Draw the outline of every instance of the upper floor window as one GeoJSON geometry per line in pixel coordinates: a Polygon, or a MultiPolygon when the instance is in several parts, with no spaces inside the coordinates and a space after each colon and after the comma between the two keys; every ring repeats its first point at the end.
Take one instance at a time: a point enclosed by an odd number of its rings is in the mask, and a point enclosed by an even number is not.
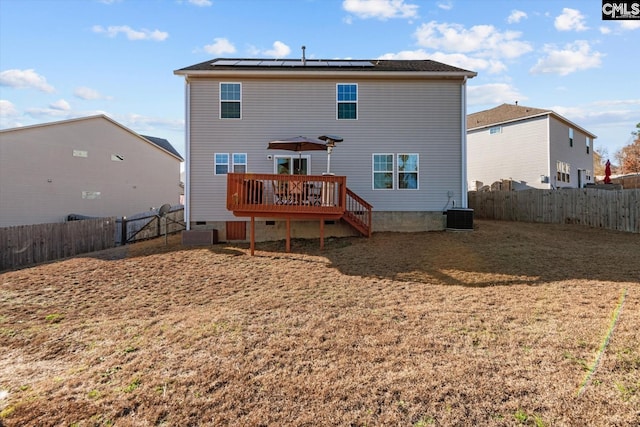
{"type": "Polygon", "coordinates": [[[220,83],[220,119],[241,119],[241,83],[220,83]]]}
{"type": "Polygon", "coordinates": [[[214,171],[215,175],[220,175],[227,174],[229,170],[229,154],[225,153],[215,153],[214,158],[215,156],[215,160],[214,171]]]}
{"type": "Polygon", "coordinates": [[[337,84],[336,92],[337,106],[337,119],[342,120],[353,120],[357,119],[358,88],[357,84],[337,84]]]}
{"type": "Polygon", "coordinates": [[[398,154],[397,158],[398,172],[398,189],[418,189],[418,162],[419,154],[398,154]]]}
{"type": "Polygon", "coordinates": [[[502,127],[500,126],[494,126],[489,129],[490,134],[498,134],[502,132],[502,127]]]}
{"type": "Polygon", "coordinates": [[[394,182],[393,154],[373,154],[373,189],[394,189],[394,182]]]}
{"type": "Polygon", "coordinates": [[[573,147],[574,136],[574,132],[573,128],[569,128],[569,146],[572,147],[573,147]]]}
{"type": "Polygon", "coordinates": [[[591,139],[590,137],[586,137],[586,153],[589,154],[590,152],[591,139]]]}
{"type": "Polygon", "coordinates": [[[246,173],[247,169],[247,153],[233,153],[232,158],[232,171],[235,173],[246,173]]]}

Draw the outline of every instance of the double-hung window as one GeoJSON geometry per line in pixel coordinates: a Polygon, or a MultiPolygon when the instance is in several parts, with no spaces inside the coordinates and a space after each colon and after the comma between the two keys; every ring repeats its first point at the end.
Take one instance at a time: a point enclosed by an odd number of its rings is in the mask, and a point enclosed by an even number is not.
{"type": "Polygon", "coordinates": [[[394,154],[373,154],[373,189],[394,189],[394,173],[393,162],[394,154]]]}
{"type": "Polygon", "coordinates": [[[569,146],[572,147],[573,147],[574,137],[574,132],[573,128],[569,128],[569,146]]]}
{"type": "Polygon", "coordinates": [[[229,170],[229,153],[215,153],[214,157],[215,159],[214,171],[215,175],[226,175],[229,170]]]}
{"type": "Polygon", "coordinates": [[[241,119],[241,110],[242,96],[241,83],[220,83],[220,119],[241,119]]]}
{"type": "Polygon", "coordinates": [[[247,153],[232,153],[232,171],[235,173],[246,173],[247,169],[247,153]]]}
{"type": "Polygon", "coordinates": [[[418,160],[419,158],[418,154],[398,154],[397,158],[398,176],[398,189],[418,189],[418,160]]]}
{"type": "Polygon", "coordinates": [[[336,88],[337,110],[337,120],[357,120],[358,89],[358,85],[354,83],[351,84],[337,84],[336,88]]]}

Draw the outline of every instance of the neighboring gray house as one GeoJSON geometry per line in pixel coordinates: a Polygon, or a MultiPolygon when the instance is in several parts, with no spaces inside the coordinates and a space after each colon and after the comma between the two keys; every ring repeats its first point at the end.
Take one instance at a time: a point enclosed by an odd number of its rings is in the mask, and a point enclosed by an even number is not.
{"type": "MultiPolygon", "coordinates": [[[[245,221],[237,211],[229,211],[228,193],[238,199],[238,192],[228,187],[227,173],[276,174],[293,170],[312,176],[320,176],[327,168],[327,153],[322,151],[296,152],[267,150],[268,141],[300,135],[316,138],[321,135],[337,135],[344,139],[331,153],[331,172],[345,177],[348,189],[372,205],[372,231],[407,231],[444,229],[443,209],[467,206],[466,153],[466,81],[477,73],[429,60],[303,60],[242,59],[214,59],[174,71],[186,80],[186,146],[185,219],[190,229],[216,228],[221,239],[242,239],[245,221]]],[[[282,238],[283,225],[270,219],[281,219],[288,214],[283,210],[261,217],[266,221],[256,223],[258,239],[282,238]]],[[[334,236],[353,232],[341,221],[327,221],[327,231],[334,236]]],[[[296,221],[294,232],[300,237],[318,235],[316,230],[296,221]]],[[[267,177],[262,176],[261,190],[270,191],[267,177]]]]}
{"type": "Polygon", "coordinates": [[[467,120],[467,174],[470,190],[476,190],[507,179],[513,190],[533,188],[545,189],[554,188],[581,188],[594,181],[593,170],[593,142],[597,136],[550,110],[507,104],[503,104],[497,107],[468,115],[467,120]]]}
{"type": "Polygon", "coordinates": [[[178,204],[180,195],[180,165],[183,159],[167,140],[140,135],[104,115],[87,117],[22,127],[0,130],[0,227],[45,223],[63,222],[70,213],[94,217],[127,216],[143,212],[166,203],[178,204]]]}

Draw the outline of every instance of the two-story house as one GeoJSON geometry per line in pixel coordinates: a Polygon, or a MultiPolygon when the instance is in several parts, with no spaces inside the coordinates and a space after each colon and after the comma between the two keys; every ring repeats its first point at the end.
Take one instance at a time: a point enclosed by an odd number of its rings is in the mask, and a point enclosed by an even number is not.
{"type": "Polygon", "coordinates": [[[105,115],[86,117],[0,130],[0,227],[46,223],[64,222],[69,214],[94,217],[127,216],[147,211],[167,203],[178,204],[180,197],[180,165],[184,159],[166,139],[140,135],[105,115]]]}
{"type": "Polygon", "coordinates": [[[467,115],[467,174],[469,181],[469,189],[474,190],[507,180],[513,190],[536,188],[542,189],[557,188],[581,188],[594,181],[593,170],[593,147],[595,135],[551,110],[508,104],[503,104],[497,107],[467,115]]]}
{"type": "Polygon", "coordinates": [[[444,229],[443,210],[450,206],[466,207],[466,81],[477,73],[429,60],[319,60],[303,58],[298,60],[248,59],[214,59],[174,71],[185,79],[186,111],[186,151],[185,216],[189,229],[215,228],[221,240],[246,239],[247,228],[253,231],[257,240],[279,239],[291,226],[296,237],[318,237],[318,219],[321,230],[330,235],[354,234],[353,226],[365,235],[373,231],[409,231],[444,229]],[[268,142],[299,135],[315,138],[325,135],[336,135],[344,141],[335,144],[330,157],[331,175],[326,175],[327,151],[288,151],[268,149],[268,142]],[[358,216],[365,224],[358,227],[358,216]],[[279,196],[286,191],[286,200],[279,196]]]}

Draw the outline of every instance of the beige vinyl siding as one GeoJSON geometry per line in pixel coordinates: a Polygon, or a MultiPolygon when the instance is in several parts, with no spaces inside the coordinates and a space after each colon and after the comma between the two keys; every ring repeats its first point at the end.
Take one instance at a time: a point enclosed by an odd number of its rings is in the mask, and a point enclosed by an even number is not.
{"type": "Polygon", "coordinates": [[[179,204],[180,160],[156,146],[103,117],[96,117],[8,130],[0,133],[0,227],[64,221],[67,215],[72,213],[96,217],[132,215],[166,203],[179,204]],[[100,192],[100,198],[82,198],[83,192],[100,192]],[[122,156],[124,161],[114,161],[110,158],[115,154],[122,156]],[[73,156],[73,150],[86,153],[86,157],[73,156]]]}
{"type": "MultiPolygon", "coordinates": [[[[348,187],[374,205],[374,211],[440,211],[447,202],[447,191],[453,191],[458,204],[461,199],[461,93],[459,80],[397,80],[340,78],[296,79],[236,79],[222,80],[190,78],[191,149],[190,153],[191,189],[191,221],[231,220],[235,217],[226,210],[226,177],[213,174],[213,153],[248,153],[247,172],[273,173],[273,160],[267,160],[267,155],[297,155],[289,152],[267,150],[268,140],[300,135],[315,137],[325,134],[341,135],[345,141],[338,144],[331,157],[331,173],[347,176],[348,187]],[[373,191],[372,186],[372,153],[416,153],[420,155],[419,191],[373,191]],[[218,120],[218,89],[220,81],[242,82],[242,120],[218,120]],[[336,83],[358,83],[358,120],[336,120],[336,83]]],[[[311,158],[311,173],[320,174],[326,170],[326,152],[306,152],[311,158]]]]}
{"type": "Polygon", "coordinates": [[[541,183],[540,175],[549,175],[549,159],[547,139],[548,115],[501,125],[501,133],[491,134],[489,127],[469,132],[467,140],[468,155],[467,160],[467,174],[470,182],[480,181],[485,185],[490,185],[495,182],[504,179],[510,179],[517,182],[516,187],[525,186],[536,188],[549,188],[547,184],[541,183]]]}

